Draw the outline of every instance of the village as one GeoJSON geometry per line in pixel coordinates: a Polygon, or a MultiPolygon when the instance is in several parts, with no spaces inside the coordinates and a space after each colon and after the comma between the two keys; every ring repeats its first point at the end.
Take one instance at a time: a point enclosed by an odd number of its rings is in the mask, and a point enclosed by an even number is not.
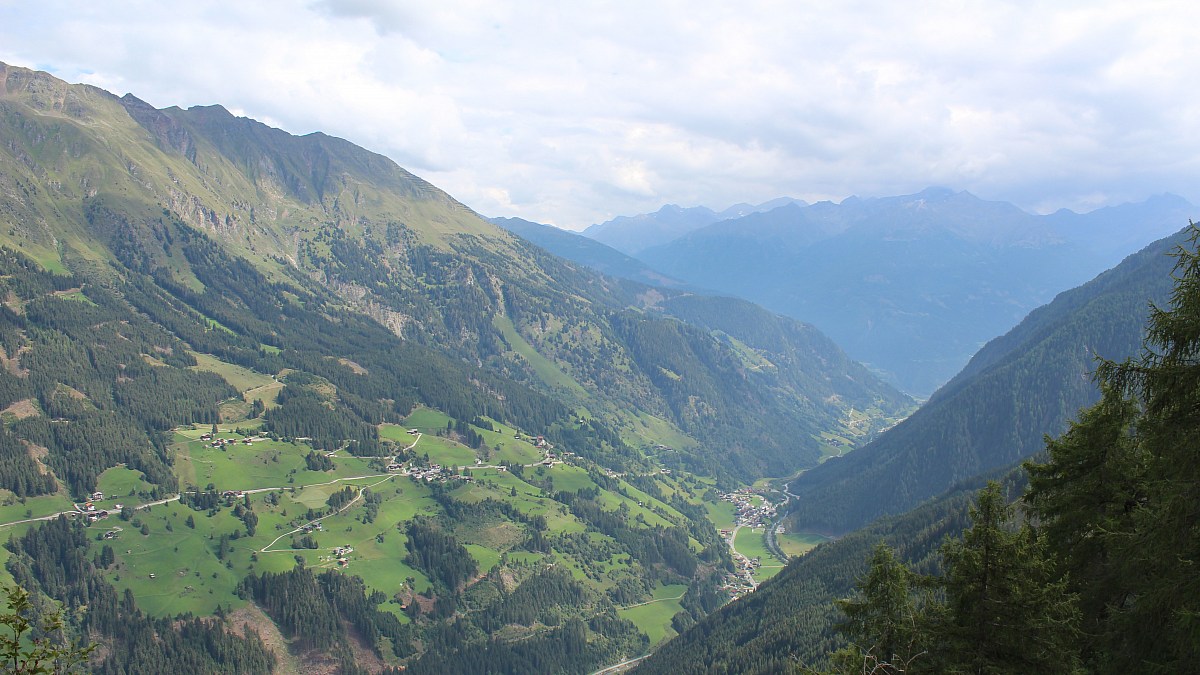
{"type": "Polygon", "coordinates": [[[731,599],[736,599],[754,590],[759,585],[754,576],[763,563],[759,557],[748,557],[737,550],[735,543],[738,530],[743,527],[754,528],[764,528],[770,525],[777,513],[777,506],[755,491],[749,488],[742,488],[733,492],[722,494],[720,500],[733,504],[735,509],[734,516],[735,527],[731,529],[720,529],[720,533],[728,542],[736,569],[735,573],[726,575],[721,588],[730,594],[731,599]]]}
{"type": "MultiPolygon", "coordinates": [[[[777,506],[764,497],[748,488],[742,488],[734,492],[722,494],[720,500],[732,503],[735,507],[735,525],[755,528],[766,526],[776,517],[777,506]]],[[[729,534],[724,529],[721,534],[729,534]]]]}

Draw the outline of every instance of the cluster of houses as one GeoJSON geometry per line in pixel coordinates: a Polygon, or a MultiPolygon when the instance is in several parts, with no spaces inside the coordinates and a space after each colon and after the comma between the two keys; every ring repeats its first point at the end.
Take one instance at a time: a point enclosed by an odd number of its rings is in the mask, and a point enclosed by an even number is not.
{"type": "Polygon", "coordinates": [[[115,504],[112,510],[101,508],[94,503],[104,500],[104,496],[103,492],[97,491],[91,494],[90,499],[81,506],[76,503],[75,508],[84,515],[88,522],[94,522],[109,517],[113,512],[118,512],[123,508],[123,504],[115,504]]]}
{"type": "MultiPolygon", "coordinates": [[[[239,441],[234,438],[217,438],[206,432],[200,435],[200,441],[208,443],[210,448],[222,448],[228,446],[232,446],[239,441]]],[[[265,441],[265,438],[261,438],[257,436],[247,436],[240,441],[244,446],[259,441],[265,441]]]]}
{"type": "Polygon", "coordinates": [[[729,596],[731,600],[735,600],[755,590],[758,584],[753,577],[753,572],[758,569],[759,564],[757,560],[751,560],[735,553],[734,562],[738,569],[736,573],[726,574],[722,581],[722,588],[729,596]]]}
{"type": "MultiPolygon", "coordinates": [[[[765,527],[776,515],[776,506],[767,500],[755,494],[745,487],[737,491],[721,495],[722,501],[731,502],[735,507],[735,522],[739,525],[750,527],[765,527]]],[[[727,531],[722,530],[723,534],[727,535],[727,531]]]]}
{"type": "Polygon", "coordinates": [[[336,561],[339,567],[346,567],[349,561],[347,556],[355,550],[349,546],[337,546],[332,551],[333,555],[332,556],[336,561]]]}
{"type": "Polygon", "coordinates": [[[323,531],[323,524],[319,521],[313,521],[304,525],[300,527],[300,531],[306,534],[316,531],[318,532],[323,531]]]}
{"type": "MultiPolygon", "coordinates": [[[[750,558],[740,553],[732,546],[733,542],[731,538],[729,539],[732,559],[736,569],[734,573],[726,575],[721,588],[730,594],[731,599],[736,599],[749,592],[754,591],[758,584],[753,575],[761,565],[761,560],[757,558],[750,558]]],[[[723,529],[721,532],[723,536],[732,537],[732,531],[723,529]]]]}
{"type": "Polygon", "coordinates": [[[416,480],[423,480],[427,482],[445,482],[449,480],[461,480],[469,482],[475,481],[471,477],[457,473],[450,468],[437,464],[432,464],[427,467],[417,467],[396,463],[392,463],[385,467],[387,471],[410,477],[416,480]]]}
{"type": "MultiPolygon", "coordinates": [[[[211,433],[205,433],[200,436],[200,440],[209,444],[210,447],[217,448],[222,448],[226,446],[235,444],[239,441],[232,439],[214,438],[211,433]]],[[[241,439],[241,444],[249,445],[258,440],[263,440],[256,437],[246,437],[241,439]]]]}

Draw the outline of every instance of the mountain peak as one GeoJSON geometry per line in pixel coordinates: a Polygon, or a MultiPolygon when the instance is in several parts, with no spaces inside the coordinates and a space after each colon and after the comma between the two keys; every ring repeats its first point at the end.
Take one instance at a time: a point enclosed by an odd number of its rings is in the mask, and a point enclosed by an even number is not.
{"type": "Polygon", "coordinates": [[[966,191],[958,191],[942,186],[931,186],[914,195],[915,196],[927,200],[943,200],[948,199],[957,195],[965,195],[975,197],[966,191]]]}

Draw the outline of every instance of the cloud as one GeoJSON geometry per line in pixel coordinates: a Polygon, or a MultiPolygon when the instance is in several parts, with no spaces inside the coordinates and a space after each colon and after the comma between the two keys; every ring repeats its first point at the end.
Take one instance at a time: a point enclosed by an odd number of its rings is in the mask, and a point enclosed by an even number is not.
{"type": "Polygon", "coordinates": [[[617,215],[653,210],[664,202],[722,207],[786,194],[808,199],[903,193],[937,183],[1040,209],[1096,206],[1172,190],[1196,201],[1200,151],[1200,114],[1189,96],[1200,47],[1191,32],[1200,12],[1185,2],[947,2],[920,3],[662,2],[570,3],[454,1],[431,3],[349,0],[153,3],[86,5],[50,0],[40,3],[0,3],[0,60],[49,70],[66,79],[133,93],[157,106],[219,103],[300,134],[320,129],[384,153],[486,215],[510,215],[577,228],[617,215]]]}

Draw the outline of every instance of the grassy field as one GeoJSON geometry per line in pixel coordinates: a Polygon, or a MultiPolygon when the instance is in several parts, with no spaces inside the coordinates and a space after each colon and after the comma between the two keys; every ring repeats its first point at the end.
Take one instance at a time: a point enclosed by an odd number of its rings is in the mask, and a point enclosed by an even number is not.
{"type": "Polygon", "coordinates": [[[192,367],[193,370],[212,372],[220,376],[241,393],[257,388],[277,384],[272,376],[258,373],[238,365],[229,363],[207,354],[195,352],[190,352],[197,359],[197,365],[192,367]]]}
{"type": "Polygon", "coordinates": [[[582,397],[586,397],[587,393],[582,386],[551,361],[543,356],[518,333],[508,316],[497,314],[493,319],[493,324],[501,333],[513,350],[527,362],[539,379],[549,386],[565,389],[582,397]]]}
{"type": "Polygon", "coordinates": [[[414,428],[424,433],[433,433],[445,429],[448,422],[453,421],[450,417],[441,412],[426,408],[416,408],[405,421],[405,428],[414,428]]]}
{"type": "Polygon", "coordinates": [[[598,487],[588,476],[586,470],[581,468],[563,464],[559,464],[549,468],[539,468],[534,472],[543,472],[552,479],[555,491],[574,492],[581,490],[598,487]]]}
{"type": "Polygon", "coordinates": [[[244,603],[232,592],[244,574],[224,565],[214,554],[214,541],[209,539],[211,533],[230,533],[241,525],[226,509],[210,517],[176,503],[159,506],[138,514],[136,520],[148,527],[146,536],[132,523],[113,518],[91,525],[97,533],[116,531],[115,538],[107,541],[117,554],[117,564],[109,578],[120,592],[127,588],[133,592],[141,608],[152,615],[168,615],[186,612],[211,615],[219,604],[225,607],[237,607],[244,603]],[[197,523],[196,529],[186,527],[185,522],[190,514],[197,523]]]}
{"type": "MultiPolygon", "coordinates": [[[[764,565],[755,570],[752,576],[759,583],[763,582],[771,578],[783,570],[785,565],[772,562],[764,565]]],[[[776,559],[772,558],[769,560],[773,561],[776,559]]]]}
{"type": "Polygon", "coordinates": [[[743,527],[738,532],[734,544],[738,552],[751,559],[759,557],[764,565],[773,564],[782,564],[768,550],[765,545],[763,533],[763,528],[755,528],[743,527]]]}
{"type": "Polygon", "coordinates": [[[102,492],[110,499],[135,495],[140,492],[145,492],[152,489],[152,485],[145,480],[142,472],[130,469],[123,466],[109,468],[100,475],[97,482],[97,490],[102,492]]]}
{"type": "Polygon", "coordinates": [[[478,457],[475,451],[470,448],[449,439],[426,434],[420,440],[414,449],[418,457],[428,456],[428,462],[447,466],[455,466],[459,467],[474,465],[478,457]]]}
{"type": "Polygon", "coordinates": [[[27,497],[23,503],[7,490],[0,490],[0,523],[7,523],[24,519],[41,517],[65,511],[72,510],[74,506],[70,498],[63,492],[52,495],[45,495],[34,497],[27,497]]]}
{"type": "Polygon", "coordinates": [[[761,566],[753,575],[756,580],[760,582],[770,578],[781,571],[786,564],[769,552],[765,545],[763,528],[753,528],[744,527],[738,530],[734,544],[737,551],[749,558],[760,558],[761,566]]]}
{"type": "Polygon", "coordinates": [[[631,621],[650,638],[651,645],[655,645],[667,638],[673,637],[676,633],[671,627],[671,618],[683,609],[679,601],[686,590],[686,586],[678,584],[674,585],[660,586],[652,593],[652,600],[641,604],[617,610],[621,617],[631,621]]]}
{"type": "Polygon", "coordinates": [[[829,538],[815,533],[800,533],[786,532],[777,536],[777,543],[784,553],[790,556],[798,556],[808,552],[820,544],[829,540],[829,538]]]}
{"type": "Polygon", "coordinates": [[[211,483],[220,490],[241,490],[268,487],[297,487],[327,482],[335,479],[379,473],[368,466],[369,460],[347,456],[339,456],[334,460],[335,468],[327,473],[307,470],[305,456],[313,450],[305,445],[266,440],[245,444],[241,436],[228,432],[218,434],[218,438],[226,438],[236,441],[222,448],[213,448],[208,442],[199,440],[200,430],[176,431],[174,447],[176,454],[176,472],[183,486],[191,485],[202,488],[211,483]]]}
{"type": "MultiPolygon", "coordinates": [[[[493,430],[478,429],[487,447],[477,452],[442,435],[450,418],[435,410],[417,409],[400,425],[381,425],[380,436],[404,448],[416,441],[415,454],[445,466],[466,466],[470,481],[450,481],[445,487],[370,467],[371,460],[338,454],[332,458],[336,468],[325,472],[308,471],[304,457],[314,451],[307,445],[241,436],[231,424],[218,427],[217,438],[233,441],[218,448],[199,437],[211,431],[211,425],[177,429],[171,441],[175,471],[182,487],[251,492],[224,498],[217,510],[196,510],[178,501],[135,512],[128,522],[115,515],[91,525],[96,545],[112,545],[117,563],[104,573],[120,592],[129,589],[146,612],[160,617],[185,612],[203,615],[244,605],[233,591],[246,574],[289,570],[299,562],[314,569],[335,569],[361,577],[369,588],[389,598],[380,607],[408,621],[400,611],[398,598],[431,589],[430,579],[404,561],[409,554],[404,524],[417,516],[440,516],[446,498],[473,505],[490,499],[510,505],[521,517],[483,508],[443,523],[465,547],[483,574],[502,564],[559,564],[589,588],[604,593],[635,572],[629,556],[611,537],[590,530],[563,504],[543,494],[542,480],[561,492],[599,488],[584,468],[571,464],[525,467],[519,474],[483,466],[503,460],[526,464],[539,463],[545,454],[516,429],[492,422],[493,430]],[[548,534],[579,534],[607,558],[563,551],[544,553],[514,550],[528,538],[528,526],[521,521],[531,515],[545,518],[548,534]],[[347,486],[354,487],[357,497],[339,512],[320,516],[320,528],[306,534],[296,529],[328,510],[329,497],[347,486]],[[249,506],[258,517],[254,534],[249,534],[245,523],[234,515],[234,505],[249,506]],[[366,486],[380,498],[371,505],[357,493],[366,486]],[[333,547],[351,547],[340,562],[333,547]]],[[[599,490],[598,501],[608,510],[627,509],[630,523],[638,527],[675,526],[685,521],[676,509],[622,480],[621,492],[599,490]]],[[[677,585],[657,588],[647,603],[619,610],[657,643],[674,634],[669,624],[686,587],[677,585]]],[[[128,495],[150,488],[138,471],[116,466],[99,477],[99,486],[109,501],[136,504],[144,499],[128,495]]],[[[9,501],[0,508],[0,518],[50,513],[72,507],[65,496],[9,501]]],[[[203,364],[251,391],[270,385],[214,359],[203,364]]],[[[655,476],[668,493],[685,493],[696,503],[708,484],[682,486],[683,477],[655,476]]]]}
{"type": "Polygon", "coordinates": [[[419,438],[417,435],[408,433],[408,427],[389,423],[380,424],[378,429],[381,440],[389,440],[403,447],[407,447],[419,438]]]}
{"type": "Polygon", "coordinates": [[[705,506],[708,512],[709,519],[718,530],[723,529],[733,529],[735,522],[735,516],[736,510],[733,504],[729,502],[722,501],[717,503],[706,502],[705,506]]]}
{"type": "Polygon", "coordinates": [[[477,432],[482,436],[485,444],[491,448],[496,448],[496,453],[484,459],[486,463],[497,463],[506,461],[510,463],[523,465],[534,463],[541,460],[543,456],[542,451],[535,447],[523,437],[517,438],[518,430],[492,421],[493,430],[475,428],[477,432]]]}
{"type": "Polygon", "coordinates": [[[676,450],[696,446],[698,442],[684,434],[668,421],[644,412],[639,412],[635,420],[635,433],[625,439],[628,443],[637,444],[638,440],[635,436],[676,450]]]}
{"type": "MultiPolygon", "coordinates": [[[[242,522],[227,507],[212,515],[174,502],[138,512],[130,522],[113,517],[92,525],[98,536],[108,530],[116,533],[107,543],[113,547],[118,561],[109,577],[119,589],[130,588],[145,611],[159,616],[188,611],[200,614],[212,613],[218,604],[234,608],[242,603],[231,591],[249,571],[283,571],[294,567],[298,555],[308,566],[320,569],[339,567],[330,549],[335,546],[352,546],[347,571],[362,577],[368,586],[392,596],[410,582],[418,592],[428,589],[428,579],[402,562],[407,553],[404,536],[394,525],[419,513],[432,514],[437,510],[426,486],[398,477],[347,482],[361,486],[370,482],[383,498],[374,522],[362,523],[363,502],[358,501],[343,512],[322,519],[323,530],[313,534],[320,548],[291,550],[296,519],[308,509],[323,506],[326,497],[342,485],[278,491],[279,504],[271,505],[265,492],[247,496],[260,520],[254,537],[246,536],[242,522]],[[221,535],[242,535],[228,541],[229,551],[219,552],[221,535]],[[189,515],[195,527],[186,525],[189,515]]],[[[481,550],[471,552],[486,561],[499,558],[499,553],[481,550]]]]}

